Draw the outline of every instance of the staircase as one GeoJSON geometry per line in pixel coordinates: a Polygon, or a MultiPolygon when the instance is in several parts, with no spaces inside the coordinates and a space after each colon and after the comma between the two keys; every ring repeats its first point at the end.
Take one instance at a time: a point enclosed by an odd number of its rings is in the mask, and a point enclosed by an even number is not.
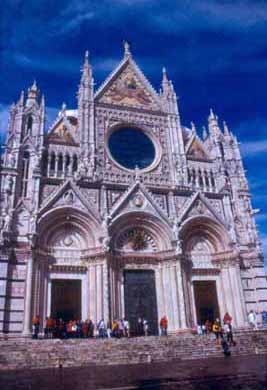
{"type": "MultiPolygon", "coordinates": [[[[161,362],[165,362],[175,360],[180,360],[201,359],[211,357],[219,357],[223,356],[221,346],[215,344],[214,335],[200,336],[188,334],[175,335],[177,336],[159,337],[154,336],[125,339],[89,339],[49,340],[45,339],[35,340],[17,338],[17,339],[0,340],[0,370],[53,368],[54,367],[82,367],[96,365],[116,365],[161,362]]],[[[267,330],[251,331],[244,331],[240,332],[235,332],[234,337],[237,343],[236,347],[231,347],[232,355],[242,355],[267,354],[267,330]]]]}

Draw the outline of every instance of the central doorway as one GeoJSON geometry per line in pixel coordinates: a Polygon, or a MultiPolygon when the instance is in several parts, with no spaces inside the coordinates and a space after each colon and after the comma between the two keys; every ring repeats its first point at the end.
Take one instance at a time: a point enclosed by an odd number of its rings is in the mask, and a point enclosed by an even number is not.
{"type": "Polygon", "coordinates": [[[139,317],[148,321],[149,330],[149,334],[156,335],[158,334],[158,321],[157,306],[155,282],[155,274],[153,270],[124,270],[124,291],[125,313],[125,317],[129,320],[130,324],[131,334],[136,335],[137,333],[137,323],[139,317]]]}
{"type": "Polygon", "coordinates": [[[214,322],[216,318],[220,318],[218,302],[216,285],[216,281],[208,281],[193,281],[194,291],[195,303],[196,307],[197,323],[202,325],[207,320],[214,322]]]}
{"type": "Polygon", "coordinates": [[[81,280],[57,279],[52,281],[51,302],[51,316],[56,319],[57,318],[61,318],[65,321],[74,320],[81,320],[81,280]]]}

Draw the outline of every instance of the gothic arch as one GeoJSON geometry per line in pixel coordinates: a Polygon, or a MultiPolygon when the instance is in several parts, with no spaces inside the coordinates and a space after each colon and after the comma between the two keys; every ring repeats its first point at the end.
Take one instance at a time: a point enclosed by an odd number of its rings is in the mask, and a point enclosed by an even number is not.
{"type": "Polygon", "coordinates": [[[212,218],[207,216],[197,216],[195,217],[191,217],[184,221],[181,226],[180,236],[182,240],[183,244],[183,249],[184,253],[185,253],[193,249],[194,242],[196,242],[196,238],[202,238],[205,243],[207,250],[211,253],[218,253],[228,251],[230,248],[230,239],[226,230],[225,227],[220,224],[212,218]]]}
{"type": "Polygon", "coordinates": [[[93,219],[90,215],[73,207],[68,206],[64,207],[56,208],[47,212],[40,217],[38,224],[39,242],[40,246],[44,248],[49,247],[51,243],[56,244],[55,238],[64,240],[64,232],[69,231],[70,235],[74,235],[72,244],[76,244],[80,243],[82,249],[86,249],[100,246],[99,239],[101,232],[101,228],[97,221],[93,219]]]}
{"type": "Polygon", "coordinates": [[[172,242],[174,238],[170,229],[166,224],[158,218],[151,214],[144,212],[129,212],[115,218],[115,219],[110,226],[110,232],[111,234],[113,247],[119,249],[123,244],[123,240],[127,241],[127,236],[128,238],[132,231],[134,235],[136,231],[137,232],[143,232],[143,237],[147,245],[146,246],[147,250],[154,251],[152,252],[168,250],[172,249],[172,242]]]}

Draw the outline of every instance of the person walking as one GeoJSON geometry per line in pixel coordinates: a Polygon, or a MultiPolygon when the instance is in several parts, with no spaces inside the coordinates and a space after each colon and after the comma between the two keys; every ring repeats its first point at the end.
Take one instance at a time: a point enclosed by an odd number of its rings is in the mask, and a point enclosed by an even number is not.
{"type": "Polygon", "coordinates": [[[167,336],[168,321],[166,316],[165,315],[161,318],[160,323],[161,336],[167,336]]]}
{"type": "Polygon", "coordinates": [[[39,329],[40,324],[40,320],[39,315],[35,315],[32,320],[32,339],[38,339],[39,329]]]}
{"type": "Polygon", "coordinates": [[[143,321],[143,325],[144,335],[147,336],[148,336],[149,332],[149,327],[148,322],[145,318],[143,321]]]}
{"type": "Polygon", "coordinates": [[[130,337],[130,327],[129,322],[125,317],[123,320],[124,336],[125,337],[130,337]]]}
{"type": "Polygon", "coordinates": [[[223,327],[223,331],[226,337],[228,343],[231,345],[235,346],[236,344],[233,338],[232,327],[232,325],[228,323],[224,323],[223,327]]]}
{"type": "Polygon", "coordinates": [[[216,342],[216,344],[219,344],[219,338],[221,335],[222,331],[219,319],[217,318],[213,325],[212,330],[215,336],[216,342]]]}
{"type": "Polygon", "coordinates": [[[98,334],[100,338],[104,338],[106,335],[106,328],[105,323],[103,317],[98,323],[97,328],[98,330],[98,334]]]}
{"type": "Polygon", "coordinates": [[[258,330],[257,320],[257,316],[255,311],[251,309],[248,315],[248,320],[250,327],[254,330],[258,330]]]}

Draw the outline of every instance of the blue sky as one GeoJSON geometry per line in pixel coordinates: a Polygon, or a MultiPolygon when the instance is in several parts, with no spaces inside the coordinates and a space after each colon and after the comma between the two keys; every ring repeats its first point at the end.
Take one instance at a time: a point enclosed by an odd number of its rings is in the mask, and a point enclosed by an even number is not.
{"type": "Polygon", "coordinates": [[[46,98],[48,122],[51,122],[64,100],[69,107],[76,107],[76,95],[84,52],[88,48],[97,88],[122,57],[122,40],[129,40],[135,59],[154,86],[158,89],[161,79],[161,68],[165,65],[179,97],[182,122],[187,126],[194,120],[199,131],[206,124],[209,108],[213,107],[220,120],[226,120],[231,130],[238,136],[253,198],[253,207],[262,209],[257,219],[265,253],[267,258],[267,200],[265,168],[267,164],[267,51],[266,43],[267,29],[267,2],[263,0],[246,1],[186,0],[179,1],[139,0],[88,1],[84,0],[2,0],[0,7],[0,128],[2,137],[6,127],[8,106],[17,99],[21,89],[26,89],[35,77],[46,98]]]}

